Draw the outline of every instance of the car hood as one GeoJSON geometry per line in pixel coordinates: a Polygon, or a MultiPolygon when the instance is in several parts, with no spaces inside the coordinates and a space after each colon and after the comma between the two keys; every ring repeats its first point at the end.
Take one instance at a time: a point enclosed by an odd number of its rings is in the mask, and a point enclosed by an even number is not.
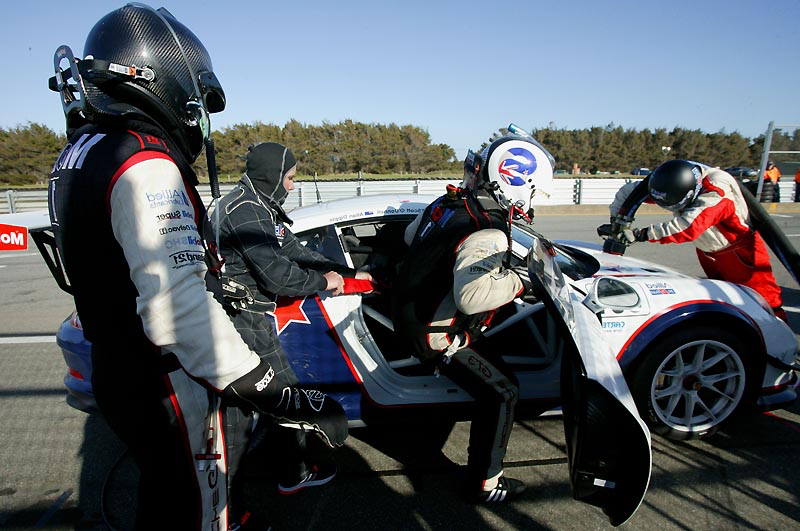
{"type": "Polygon", "coordinates": [[[594,243],[568,240],[559,240],[555,243],[576,249],[590,255],[599,262],[600,268],[594,276],[636,276],[657,277],[662,276],[688,278],[696,278],[671,268],[644,260],[606,253],[602,251],[602,247],[594,243]]]}

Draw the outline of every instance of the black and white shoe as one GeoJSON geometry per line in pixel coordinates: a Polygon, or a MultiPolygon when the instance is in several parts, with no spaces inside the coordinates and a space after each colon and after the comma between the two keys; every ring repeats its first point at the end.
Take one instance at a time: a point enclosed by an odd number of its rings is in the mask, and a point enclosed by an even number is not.
{"type": "Polygon", "coordinates": [[[469,500],[473,503],[490,503],[505,502],[518,496],[524,492],[526,487],[522,481],[501,476],[496,487],[489,491],[481,490],[477,493],[472,495],[469,500]]]}
{"type": "Polygon", "coordinates": [[[333,465],[322,465],[318,466],[314,465],[305,475],[305,476],[294,481],[287,481],[281,480],[278,484],[278,490],[281,495],[292,495],[302,490],[307,487],[311,487],[323,485],[331,481],[336,476],[336,467],[333,465]]]}

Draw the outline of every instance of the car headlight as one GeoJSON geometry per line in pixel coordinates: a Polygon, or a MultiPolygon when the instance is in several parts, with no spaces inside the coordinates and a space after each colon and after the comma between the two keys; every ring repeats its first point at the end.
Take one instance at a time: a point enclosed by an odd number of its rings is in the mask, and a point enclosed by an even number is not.
{"type": "Polygon", "coordinates": [[[775,317],[774,311],[761,294],[753,289],[743,285],[737,285],[740,289],[754,301],[758,304],[769,314],[775,317]]]}

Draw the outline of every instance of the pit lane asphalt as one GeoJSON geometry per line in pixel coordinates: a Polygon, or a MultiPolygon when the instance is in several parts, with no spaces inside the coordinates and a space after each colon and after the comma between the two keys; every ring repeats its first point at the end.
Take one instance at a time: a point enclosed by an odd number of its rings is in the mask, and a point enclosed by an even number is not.
{"type": "MultiPolygon", "coordinates": [[[[455,494],[459,487],[458,466],[465,464],[469,423],[458,423],[452,428],[356,429],[338,455],[339,474],[331,484],[288,497],[278,496],[267,463],[252,464],[250,499],[268,509],[274,529],[350,530],[355,529],[409,530],[476,529],[611,530],[601,510],[571,500],[562,425],[558,417],[516,422],[506,460],[507,475],[525,480],[530,487],[520,500],[492,508],[465,505],[455,494]]],[[[109,471],[123,449],[101,419],[67,407],[62,381],[65,365],[52,336],[72,308],[72,300],[58,289],[33,245],[28,252],[0,252],[0,471],[0,529],[102,529],[99,494],[109,471]]],[[[724,430],[703,441],[675,442],[653,436],[653,467],[650,488],[638,513],[621,528],[634,530],[789,529],[800,527],[800,482],[795,461],[800,452],[800,405],[788,409],[736,419],[724,430]]],[[[551,238],[597,241],[593,228],[607,220],[605,212],[576,208],[539,211],[535,228],[551,238]]],[[[135,502],[135,467],[124,455],[108,481],[109,517],[116,529],[128,529],[135,502]]],[[[636,244],[626,254],[666,264],[690,274],[702,275],[691,245],[665,246],[636,244]]],[[[776,266],[793,329],[800,332],[800,291],[786,272],[776,266]]],[[[791,240],[800,246],[800,213],[789,208],[772,213],[791,240]]],[[[644,225],[662,217],[642,213],[637,220],[644,225]]]]}

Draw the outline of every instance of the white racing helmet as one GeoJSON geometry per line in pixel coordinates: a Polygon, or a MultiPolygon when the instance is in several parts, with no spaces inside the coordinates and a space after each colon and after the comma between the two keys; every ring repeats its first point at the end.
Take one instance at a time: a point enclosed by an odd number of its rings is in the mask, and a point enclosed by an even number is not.
{"type": "Polygon", "coordinates": [[[530,211],[534,194],[538,191],[546,192],[551,188],[554,168],[554,160],[541,145],[531,139],[518,136],[507,136],[494,141],[481,153],[481,158],[485,161],[484,178],[499,204],[505,209],[511,211],[515,208],[525,215],[530,211]]]}

